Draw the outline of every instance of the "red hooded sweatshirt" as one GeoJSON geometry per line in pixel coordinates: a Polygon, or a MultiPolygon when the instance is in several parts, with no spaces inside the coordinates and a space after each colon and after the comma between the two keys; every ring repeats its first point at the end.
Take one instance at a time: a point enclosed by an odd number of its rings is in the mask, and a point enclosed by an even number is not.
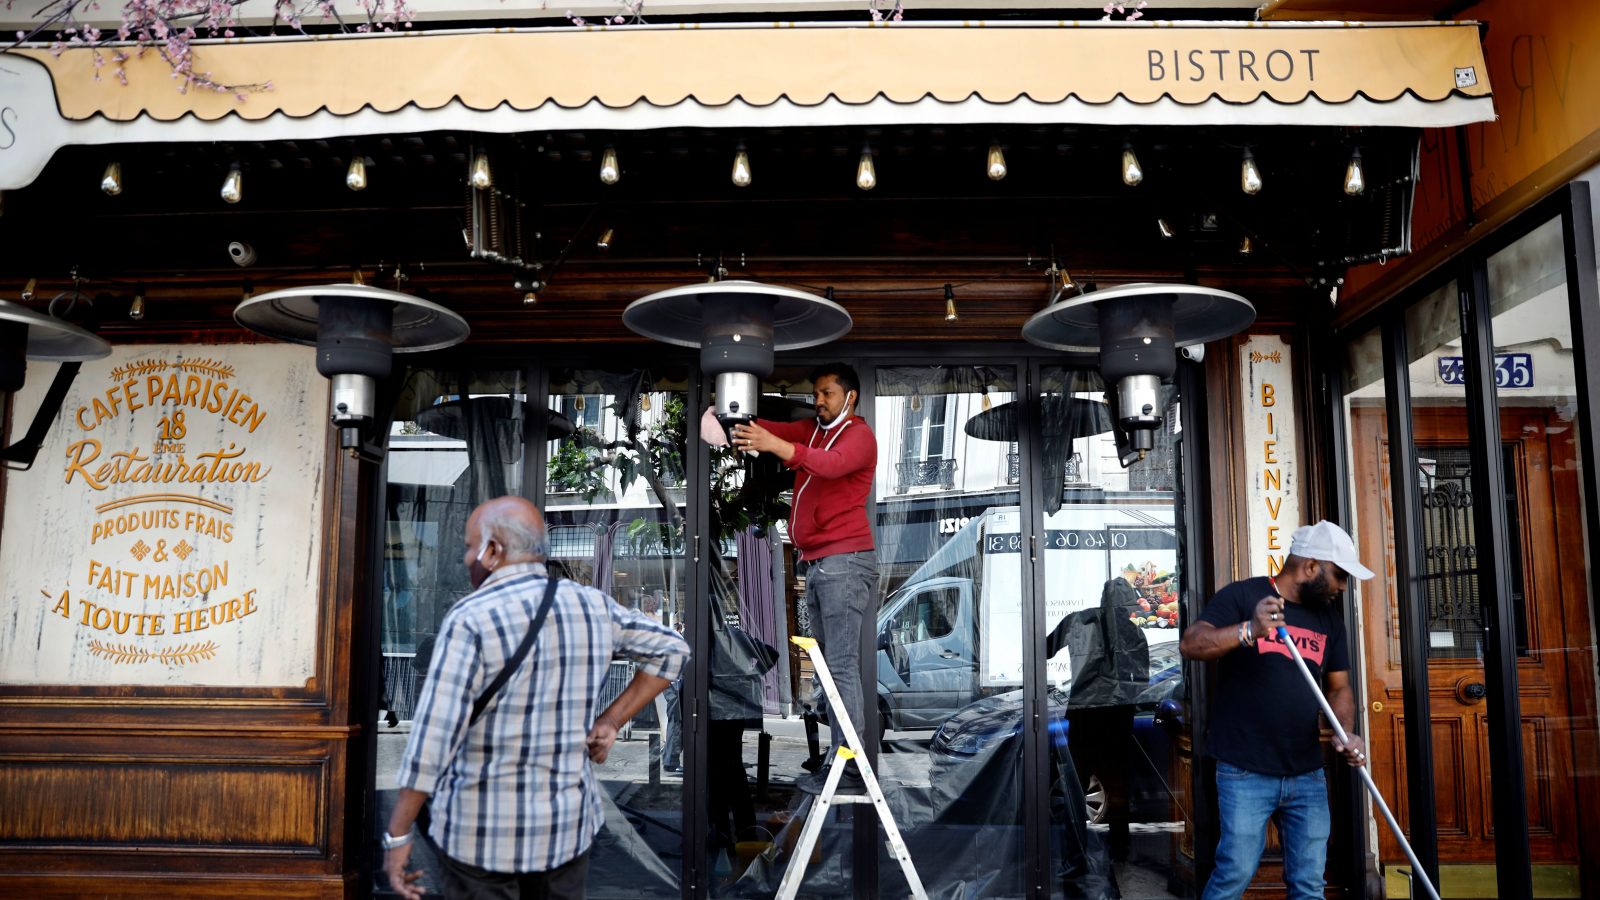
{"type": "Polygon", "coordinates": [[[814,421],[784,422],[760,420],[760,424],[771,433],[793,444],[796,452],[785,465],[797,473],[789,532],[804,561],[813,561],[830,555],[875,549],[866,511],[866,501],[872,488],[877,452],[875,437],[864,419],[852,415],[832,428],[824,429],[814,421]]]}

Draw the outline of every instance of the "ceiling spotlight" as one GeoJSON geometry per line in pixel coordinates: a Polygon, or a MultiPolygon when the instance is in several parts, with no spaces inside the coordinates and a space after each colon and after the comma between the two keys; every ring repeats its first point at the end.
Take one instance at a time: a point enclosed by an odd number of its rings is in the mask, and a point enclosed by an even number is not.
{"type": "Polygon", "coordinates": [[[602,250],[607,250],[611,248],[614,238],[614,229],[608,227],[604,229],[596,241],[596,248],[602,250]]]}
{"type": "Polygon", "coordinates": [[[1354,148],[1348,163],[1343,185],[1344,193],[1351,196],[1361,195],[1365,189],[1364,166],[1359,148],[1354,148]]]}
{"type": "Polygon", "coordinates": [[[1168,221],[1164,218],[1158,218],[1157,222],[1159,233],[1163,239],[1172,239],[1175,234],[1168,221]]]}
{"type": "Polygon", "coordinates": [[[230,204],[238,204],[242,198],[242,173],[238,164],[234,164],[230,169],[225,179],[220,192],[221,199],[230,204]]]}
{"type": "Polygon", "coordinates": [[[112,161],[106,165],[100,186],[103,192],[110,196],[117,196],[123,191],[122,172],[120,162],[112,161]]]}
{"type": "Polygon", "coordinates": [[[992,143],[989,148],[987,156],[987,175],[990,180],[999,181],[1005,178],[1008,170],[1001,146],[997,143],[992,143]]]}
{"type": "Polygon", "coordinates": [[[950,283],[944,284],[945,306],[945,313],[944,318],[946,322],[954,322],[958,321],[959,317],[956,306],[953,287],[950,283]]]}
{"type": "Polygon", "coordinates": [[[871,191],[876,185],[877,179],[870,147],[864,147],[858,165],[856,180],[857,187],[864,191],[871,191]]]}
{"type": "Polygon", "coordinates": [[[732,183],[739,188],[748,187],[752,181],[752,175],[749,158],[744,146],[741,142],[736,149],[731,176],[732,183]]]}
{"type": "Polygon", "coordinates": [[[608,145],[603,152],[599,174],[600,180],[606,185],[615,185],[620,179],[620,169],[617,154],[614,147],[608,145]]]}
{"type": "Polygon", "coordinates": [[[367,187],[367,181],[366,166],[364,157],[358,154],[353,155],[348,167],[346,177],[346,185],[352,191],[361,191],[367,187]]]}
{"type": "Polygon", "coordinates": [[[1244,148],[1241,166],[1241,189],[1245,194],[1254,195],[1260,192],[1263,184],[1261,175],[1254,158],[1253,154],[1249,148],[1244,148]]]}
{"type": "Polygon", "coordinates": [[[1238,250],[1240,256],[1250,256],[1253,251],[1253,243],[1250,235],[1244,235],[1241,238],[1238,250]]]}
{"type": "Polygon", "coordinates": [[[130,319],[137,321],[142,320],[145,315],[145,289],[142,284],[136,288],[134,296],[130,304],[128,315],[130,319]]]}
{"type": "Polygon", "coordinates": [[[1121,158],[1121,176],[1124,184],[1131,187],[1139,185],[1143,178],[1142,168],[1134,151],[1130,145],[1124,145],[1121,158]]]}
{"type": "Polygon", "coordinates": [[[493,182],[489,158],[486,151],[479,150],[474,154],[469,171],[469,182],[474,189],[484,190],[493,187],[493,182]]]}

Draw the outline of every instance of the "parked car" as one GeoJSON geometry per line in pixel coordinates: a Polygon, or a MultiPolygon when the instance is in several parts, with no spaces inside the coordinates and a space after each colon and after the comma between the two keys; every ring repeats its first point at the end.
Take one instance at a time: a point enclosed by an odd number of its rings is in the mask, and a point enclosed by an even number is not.
{"type": "MultiPolygon", "coordinates": [[[[983,698],[958,711],[938,728],[929,744],[931,788],[936,809],[951,822],[1006,822],[1021,814],[1023,691],[1015,690],[983,698]]],[[[1151,646],[1149,683],[1136,700],[1132,739],[1134,747],[1128,773],[1130,821],[1162,822],[1174,819],[1173,797],[1169,785],[1172,740],[1181,727],[1182,662],[1175,641],[1151,646]]],[[[1104,815],[1103,796],[1095,779],[1080,785],[1069,752],[1071,736],[1066,712],[1071,685],[1052,686],[1048,693],[1053,805],[1082,801],[1088,822],[1100,821],[1104,815]]]]}

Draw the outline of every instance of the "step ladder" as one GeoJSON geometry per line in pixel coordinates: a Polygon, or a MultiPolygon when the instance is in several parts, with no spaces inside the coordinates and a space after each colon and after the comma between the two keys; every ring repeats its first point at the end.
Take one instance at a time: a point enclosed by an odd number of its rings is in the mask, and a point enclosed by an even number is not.
{"type": "Polygon", "coordinates": [[[808,862],[829,810],[836,804],[872,804],[886,833],[888,843],[906,878],[914,900],[927,900],[927,895],[862,745],[860,737],[844,708],[826,663],[814,638],[797,636],[790,639],[807,653],[829,701],[830,714],[837,721],[846,743],[837,749],[821,794],[814,801],[777,893],[777,900],[795,900],[808,862]],[[836,794],[847,762],[851,759],[856,761],[866,789],[866,795],[836,794]]]}

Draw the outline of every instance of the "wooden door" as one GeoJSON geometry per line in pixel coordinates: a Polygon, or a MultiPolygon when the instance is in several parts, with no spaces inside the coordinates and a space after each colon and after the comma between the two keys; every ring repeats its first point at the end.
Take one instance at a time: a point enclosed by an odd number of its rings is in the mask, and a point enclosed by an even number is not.
{"type": "MultiPolygon", "coordinates": [[[[1548,407],[1504,410],[1501,454],[1509,495],[1503,498],[1512,528],[1512,579],[1520,592],[1517,670],[1522,718],[1524,770],[1533,862],[1576,866],[1580,848],[1576,794],[1590,779],[1575,774],[1575,764],[1592,765],[1581,723],[1593,721],[1594,691],[1579,488],[1571,422],[1562,422],[1548,407]]],[[[1427,599],[1430,639],[1429,686],[1440,863],[1493,864],[1492,782],[1488,753],[1487,686],[1481,657],[1474,556],[1482,550],[1474,535],[1464,410],[1416,408],[1412,415],[1422,484],[1423,572],[1414,573],[1427,599]]],[[[1363,594],[1368,715],[1374,778],[1403,824],[1408,821],[1397,585],[1388,444],[1382,408],[1352,409],[1353,470],[1361,554],[1378,573],[1363,594]]],[[[1382,862],[1391,865],[1405,860],[1391,833],[1379,828],[1382,862]]]]}

